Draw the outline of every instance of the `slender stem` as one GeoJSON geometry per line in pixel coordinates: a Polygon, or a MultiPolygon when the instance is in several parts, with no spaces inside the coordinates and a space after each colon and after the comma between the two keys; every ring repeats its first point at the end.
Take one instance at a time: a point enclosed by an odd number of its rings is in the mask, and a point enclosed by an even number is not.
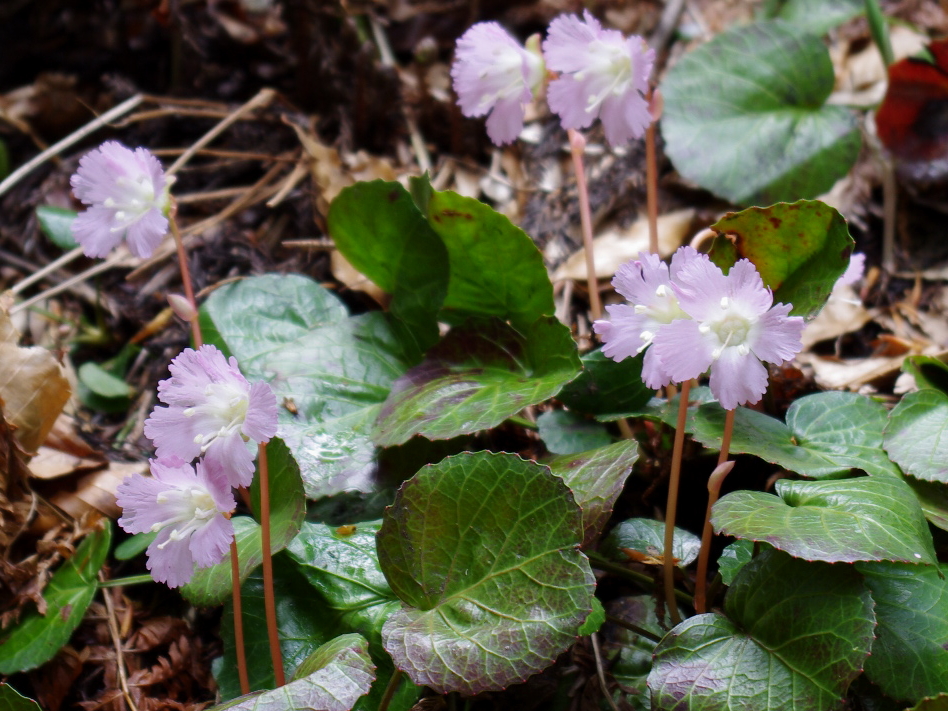
{"type": "MultiPolygon", "coordinates": [[[[182,280],[186,297],[196,315],[198,310],[189,269],[186,250],[174,215],[172,214],[169,219],[171,230],[176,246],[182,280]]],[[[200,348],[204,344],[198,317],[195,315],[190,322],[192,337],[196,348],[200,348]]]]}
{"type": "Polygon", "coordinates": [[[671,469],[668,487],[668,495],[665,516],[665,528],[663,558],[664,562],[664,585],[666,602],[672,622],[675,626],[680,623],[681,619],[675,598],[674,572],[675,568],[673,552],[675,518],[677,510],[677,502],[684,443],[685,429],[691,381],[687,380],[682,383],[679,399],[679,410],[676,425],[676,430],[673,448],[671,469]]]}
{"type": "MultiPolygon", "coordinates": [[[[658,229],[657,223],[658,215],[658,175],[656,151],[656,127],[657,117],[653,117],[647,129],[645,138],[646,158],[647,210],[649,233],[649,251],[654,254],[659,254],[658,229]]],[[[649,102],[653,104],[654,93],[650,90],[648,98],[649,102]]]]}
{"type": "MultiPolygon", "coordinates": [[[[651,576],[630,569],[626,567],[610,561],[594,551],[585,551],[591,565],[600,570],[611,573],[638,585],[644,589],[650,589],[654,587],[655,581],[651,576]]],[[[693,598],[684,591],[675,589],[674,593],[676,598],[685,604],[693,605],[693,598]]]]}
{"type": "Polygon", "coordinates": [[[102,580],[97,583],[99,588],[121,587],[131,585],[147,583],[153,583],[155,579],[150,573],[116,579],[106,580],[102,580]]]}
{"type": "Polygon", "coordinates": [[[238,672],[241,694],[245,695],[250,692],[249,677],[245,649],[242,613],[242,601],[240,590],[239,559],[236,538],[230,544],[233,595],[232,593],[235,644],[238,672]]]}
{"type": "Polygon", "coordinates": [[[628,630],[653,642],[657,643],[661,641],[661,637],[640,626],[617,617],[610,615],[606,615],[606,620],[618,626],[628,630]]]}
{"type": "Polygon", "coordinates": [[[275,680],[277,687],[285,686],[285,678],[277,624],[270,538],[270,499],[266,443],[259,443],[258,448],[258,456],[262,550],[262,567],[264,591],[264,605],[268,637],[275,680]]]}
{"type": "Polygon", "coordinates": [[[887,67],[894,62],[894,55],[889,34],[887,22],[879,4],[878,0],[865,0],[864,4],[871,35],[880,52],[884,62],[887,67]]]}
{"type": "Polygon", "coordinates": [[[610,707],[615,711],[619,711],[614,699],[609,691],[604,668],[602,661],[601,652],[596,633],[591,633],[590,638],[592,645],[597,673],[600,684],[601,690],[610,707]]]}
{"type": "Polygon", "coordinates": [[[710,547],[713,536],[713,531],[710,520],[713,506],[719,496],[721,484],[736,462],[726,461],[719,464],[712,473],[708,481],[708,487],[709,495],[697,567],[694,599],[696,612],[700,614],[706,612],[706,593],[707,571],[710,554],[710,547]]]}
{"type": "Polygon", "coordinates": [[[400,669],[396,669],[390,677],[379,704],[377,711],[387,711],[391,701],[399,686],[403,677],[403,673],[400,669]]]}
{"type": "Polygon", "coordinates": [[[594,320],[600,319],[602,315],[602,307],[598,289],[598,281],[595,269],[592,220],[587,183],[583,163],[583,154],[586,143],[582,135],[571,128],[568,132],[572,159],[576,176],[579,199],[581,224],[586,262],[591,314],[594,320]]]}
{"type": "Polygon", "coordinates": [[[727,461],[732,437],[736,409],[726,410],[725,423],[721,447],[717,464],[719,466],[727,461]]]}

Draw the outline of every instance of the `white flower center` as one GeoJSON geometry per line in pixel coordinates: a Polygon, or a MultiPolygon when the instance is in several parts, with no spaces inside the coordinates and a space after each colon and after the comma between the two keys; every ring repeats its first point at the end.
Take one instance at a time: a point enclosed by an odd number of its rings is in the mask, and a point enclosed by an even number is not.
{"type": "MultiPolygon", "coordinates": [[[[516,49],[511,47],[496,47],[492,51],[493,60],[489,69],[484,69],[480,74],[480,78],[483,82],[484,90],[479,102],[479,108],[483,111],[500,101],[520,95],[526,84],[523,68],[524,55],[516,49]]],[[[527,57],[530,80],[534,81],[534,76],[540,68],[540,60],[528,53],[527,57]]]]}
{"type": "Polygon", "coordinates": [[[736,347],[741,355],[745,355],[750,352],[749,341],[757,321],[756,317],[748,317],[739,312],[732,300],[724,296],[721,300],[722,316],[717,319],[708,321],[699,328],[706,333],[713,332],[717,338],[719,345],[712,351],[712,356],[716,361],[726,348],[736,347]]]}
{"type": "Polygon", "coordinates": [[[115,181],[115,189],[114,196],[106,199],[103,203],[105,207],[115,209],[114,217],[117,224],[112,227],[112,231],[123,231],[140,219],[150,210],[159,207],[156,202],[155,186],[147,174],[141,174],[132,179],[126,176],[119,176],[115,181]]]}
{"type": "Polygon", "coordinates": [[[163,549],[170,542],[184,539],[207,524],[210,519],[218,513],[218,508],[210,492],[204,488],[195,486],[181,489],[170,489],[160,493],[157,497],[157,504],[167,512],[168,518],[152,526],[152,532],[157,532],[169,526],[174,526],[167,541],[158,546],[163,549]]]}
{"type": "Polygon", "coordinates": [[[589,95],[585,109],[586,113],[597,113],[603,101],[611,95],[623,95],[627,90],[633,76],[633,63],[626,47],[603,42],[597,39],[589,45],[589,53],[590,63],[587,69],[574,75],[577,81],[589,81],[591,87],[595,93],[589,95]]]}
{"type": "Polygon", "coordinates": [[[209,425],[212,431],[196,436],[194,441],[202,445],[202,453],[217,438],[239,434],[246,418],[250,397],[245,389],[232,383],[210,383],[204,387],[205,403],[183,410],[186,417],[200,416],[203,422],[209,425]]]}
{"type": "Polygon", "coordinates": [[[663,284],[656,287],[654,299],[648,305],[640,304],[634,306],[635,313],[645,314],[646,320],[645,327],[640,334],[640,339],[644,342],[637,351],[640,352],[650,345],[655,335],[657,327],[688,316],[680,307],[677,297],[671,288],[663,284]]]}

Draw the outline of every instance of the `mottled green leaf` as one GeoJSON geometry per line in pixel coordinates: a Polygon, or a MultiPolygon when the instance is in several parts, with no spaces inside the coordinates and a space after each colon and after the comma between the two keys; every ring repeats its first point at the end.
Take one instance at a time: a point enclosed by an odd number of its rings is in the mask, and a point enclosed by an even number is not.
{"type": "Polygon", "coordinates": [[[773,3],[771,17],[783,19],[801,29],[816,35],[823,35],[836,26],[853,18],[862,13],[864,9],[863,0],[778,0],[773,3]]]}
{"type": "Polygon", "coordinates": [[[638,445],[634,440],[625,440],[590,451],[556,457],[545,462],[554,474],[562,477],[572,492],[577,505],[581,507],[584,532],[583,547],[591,546],[598,537],[609,518],[614,504],[622,490],[625,482],[639,456],[638,445]]]}
{"type": "Polygon", "coordinates": [[[584,354],[581,358],[583,370],[579,376],[562,388],[557,397],[569,408],[582,413],[601,416],[606,420],[610,414],[634,412],[644,407],[654,395],[654,391],[648,388],[642,380],[641,372],[644,353],[617,362],[603,355],[601,349],[584,354]]]}
{"type": "Polygon", "coordinates": [[[874,601],[878,624],[870,658],[866,662],[865,670],[868,678],[880,687],[885,694],[907,703],[913,703],[948,689],[948,582],[935,566],[922,566],[893,563],[863,563],[856,566],[863,575],[874,601]]]}
{"type": "Polygon", "coordinates": [[[270,691],[255,692],[214,707],[212,711],[231,709],[235,711],[349,711],[358,699],[367,693],[375,677],[375,669],[367,650],[367,642],[358,634],[347,634],[336,638],[324,644],[301,663],[294,678],[284,686],[270,691]]]}
{"type": "MultiPolygon", "coordinates": [[[[646,681],[652,666],[652,659],[656,644],[654,640],[616,624],[607,624],[602,633],[602,651],[606,659],[615,660],[610,667],[611,674],[622,688],[613,694],[618,704],[620,696],[634,711],[650,711],[649,694],[646,681]]],[[[666,632],[657,618],[655,600],[651,596],[642,595],[617,598],[608,603],[607,613],[611,616],[651,633],[657,639],[661,639],[666,632]]]]}
{"type": "Polygon", "coordinates": [[[837,179],[845,175],[857,157],[862,142],[854,113],[846,107],[825,105],[835,83],[832,61],[822,39],[778,19],[735,27],[685,55],[672,67],[662,84],[664,107],[662,130],[669,158],[684,177],[737,204],[763,204],[814,197],[829,190],[837,179]]]}
{"type": "MultiPolygon", "coordinates": [[[[287,447],[281,440],[274,438],[267,445],[267,455],[270,487],[271,517],[271,551],[275,553],[283,549],[298,532],[305,516],[305,501],[299,470],[287,447]]],[[[221,563],[197,570],[189,583],[181,588],[182,594],[194,604],[205,606],[222,604],[230,594],[232,586],[231,556],[227,556],[221,563]]],[[[262,561],[261,525],[248,516],[236,516],[232,519],[237,543],[240,575],[242,582],[262,561]]],[[[251,497],[255,512],[259,511],[259,472],[255,474],[251,490],[251,497]]]]}
{"type": "Polygon", "coordinates": [[[596,597],[592,597],[592,610],[578,631],[578,636],[587,636],[599,631],[606,619],[606,613],[600,601],[596,597]]]}
{"type": "Polygon", "coordinates": [[[87,535],[73,555],[56,571],[43,591],[43,597],[47,604],[45,616],[34,610],[25,614],[0,640],[0,674],[12,674],[33,669],[52,659],[69,640],[73,632],[80,623],[97,590],[97,575],[105,560],[111,541],[111,523],[107,522],[104,528],[87,535]]]}
{"type": "Polygon", "coordinates": [[[20,694],[12,687],[5,683],[0,683],[0,711],[41,711],[41,708],[37,702],[20,694]]]}
{"type": "MultiPolygon", "coordinates": [[[[623,549],[658,558],[662,556],[664,551],[664,523],[653,519],[633,518],[624,521],[615,526],[603,540],[600,552],[615,561],[628,562],[630,557],[623,549]]],[[[672,553],[679,566],[685,567],[697,558],[700,548],[700,538],[686,530],[675,527],[673,539],[672,553]]]]}
{"type": "Polygon", "coordinates": [[[512,455],[481,452],[455,456],[422,470],[403,485],[378,534],[379,561],[392,589],[405,604],[386,621],[382,634],[385,648],[415,683],[428,685],[440,692],[455,690],[467,694],[503,688],[549,666],[573,641],[591,610],[594,581],[587,559],[578,551],[582,535],[581,512],[563,481],[547,468],[512,455]]]}
{"type": "Polygon", "coordinates": [[[737,574],[753,557],[754,541],[740,539],[724,548],[718,560],[718,569],[724,584],[730,586],[737,574]]]}
{"type": "Polygon", "coordinates": [[[327,219],[328,229],[337,248],[355,268],[393,296],[390,306],[391,313],[407,324],[423,349],[430,348],[438,339],[437,316],[448,289],[449,264],[447,251],[440,237],[433,231],[408,192],[399,182],[376,181],[362,182],[342,190],[332,202],[327,219]]]}
{"type": "MultiPolygon", "coordinates": [[[[793,402],[786,416],[786,424],[764,414],[745,408],[736,408],[731,452],[751,454],[807,477],[818,479],[846,477],[854,467],[873,475],[897,477],[901,474],[882,448],[882,433],[888,414],[884,406],[862,395],[842,392],[825,392],[803,397],[793,402]]],[[[695,417],[694,438],[709,448],[719,448],[723,434],[725,411],[714,403],[700,407],[695,417]]]]}
{"type": "Polygon", "coordinates": [[[723,497],[713,506],[712,523],[717,532],[755,541],[764,541],[796,557],[830,562],[895,561],[914,563],[934,563],[935,553],[928,526],[914,493],[903,480],[886,477],[862,477],[853,479],[824,481],[803,481],[781,480],[776,483],[777,496],[761,492],[735,491],[723,497]]]}
{"type": "Polygon", "coordinates": [[[79,246],[72,235],[71,226],[77,215],[76,211],[69,209],[43,205],[36,208],[36,214],[39,225],[44,234],[57,246],[64,250],[71,250],[79,246]]]}
{"type": "Polygon", "coordinates": [[[948,427],[948,395],[938,390],[927,389],[906,394],[891,412],[884,434],[884,447],[890,457],[907,473],[921,480],[948,484],[948,437],[945,432],[948,427]]]}
{"type": "Polygon", "coordinates": [[[756,266],[766,286],[774,292],[774,302],[793,305],[791,314],[811,319],[823,308],[837,280],[847,269],[854,244],[845,220],[837,210],[819,201],[801,200],[791,204],[782,203],[763,208],[752,207],[736,213],[730,213],[710,227],[722,235],[714,240],[710,254],[711,260],[727,272],[738,259],[746,258],[756,266]]]}
{"type": "Polygon", "coordinates": [[[473,322],[464,327],[456,327],[433,349],[428,352],[423,362],[395,381],[377,420],[373,438],[380,447],[401,444],[417,434],[433,439],[444,439],[496,426],[525,407],[541,402],[556,394],[563,385],[578,374],[580,366],[575,344],[568,329],[552,317],[539,319],[521,333],[496,320],[473,322]]]}
{"type": "Polygon", "coordinates": [[[567,455],[606,446],[612,442],[613,438],[602,423],[587,419],[579,414],[564,410],[552,410],[540,414],[537,418],[537,426],[540,437],[549,452],[554,454],[567,455]]]}
{"type": "Polygon", "coordinates": [[[769,549],[742,568],[725,598],[724,615],[713,613],[696,615],[675,627],[656,648],[654,663],[648,681],[652,694],[652,708],[714,711],[749,709],[756,711],[833,711],[843,708],[845,690],[859,674],[872,644],[875,619],[871,597],[853,567],[806,562],[769,549]]]}

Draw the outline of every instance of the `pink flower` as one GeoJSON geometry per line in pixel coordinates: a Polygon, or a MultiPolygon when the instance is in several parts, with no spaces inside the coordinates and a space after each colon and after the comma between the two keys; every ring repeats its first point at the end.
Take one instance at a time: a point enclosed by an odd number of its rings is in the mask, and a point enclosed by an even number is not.
{"type": "Polygon", "coordinates": [[[583,21],[574,15],[560,16],[552,21],[543,49],[548,67],[562,75],[551,83],[548,90],[548,101],[551,109],[560,116],[562,125],[566,130],[589,127],[597,117],[601,118],[607,140],[613,145],[621,145],[644,134],[651,121],[648,104],[643,95],[648,90],[648,80],[656,54],[638,35],[626,38],[618,31],[604,29],[589,11],[585,11],[583,21]]]}
{"type": "Polygon", "coordinates": [[[247,441],[263,442],[275,435],[277,427],[277,412],[276,399],[268,384],[261,382],[250,384],[240,372],[235,357],[228,360],[215,346],[205,345],[196,351],[187,349],[173,359],[169,368],[172,378],[158,382],[158,397],[167,407],[156,407],[145,423],[145,435],[154,441],[158,458],[177,456],[187,462],[203,454],[205,458],[217,460],[231,486],[248,486],[252,480],[254,454],[246,445],[247,441]]]}
{"type": "Polygon", "coordinates": [[[543,62],[539,54],[529,51],[519,44],[495,22],[484,22],[473,25],[458,41],[455,62],[451,71],[454,86],[462,112],[469,117],[481,116],[490,113],[486,123],[488,135],[497,146],[514,141],[523,128],[524,105],[532,100],[534,89],[538,87],[544,76],[543,62]]]}
{"type": "Polygon", "coordinates": [[[773,303],[772,293],[766,288],[754,265],[746,259],[739,260],[726,275],[708,259],[692,259],[680,269],[672,282],[681,309],[692,318],[676,320],[661,327],[654,336],[651,347],[668,377],[678,382],[697,377],[710,368],[710,388],[722,407],[731,410],[744,403],[756,403],[767,389],[767,371],[761,361],[781,363],[794,357],[802,347],[800,338],[804,325],[803,318],[789,316],[791,305],[773,303]]]}
{"type": "MultiPolygon", "coordinates": [[[[699,253],[691,247],[683,247],[676,252],[672,259],[670,269],[656,254],[642,253],[637,260],[628,263],[619,268],[612,283],[616,290],[629,301],[629,305],[610,305],[606,307],[611,319],[594,322],[594,330],[602,338],[604,355],[618,361],[637,354],[648,347],[661,327],[678,319],[690,318],[679,306],[677,294],[672,287],[672,282],[685,264],[695,260],[708,260],[707,256],[699,253]]],[[[654,349],[648,349],[644,358],[642,376],[645,383],[654,390],[673,382],[663,369],[654,349]]]]}
{"type": "Polygon", "coordinates": [[[852,253],[848,266],[846,270],[838,279],[834,285],[834,289],[839,286],[850,285],[862,279],[865,273],[865,261],[866,257],[864,253],[852,253]]]}
{"type": "Polygon", "coordinates": [[[147,566],[156,581],[165,583],[170,587],[178,587],[191,580],[195,567],[207,567],[220,562],[226,554],[234,535],[233,525],[225,515],[235,509],[236,502],[217,464],[211,461],[198,462],[196,470],[178,458],[150,461],[152,477],[134,474],[126,478],[117,490],[117,503],[124,510],[118,524],[129,533],[157,532],[158,536],[147,548],[147,566]]]}
{"type": "Polygon", "coordinates": [[[165,175],[157,158],[145,148],[130,149],[115,141],[109,141],[84,156],[70,182],[77,197],[90,208],[78,216],[71,227],[73,235],[88,257],[104,257],[125,237],[131,253],[138,257],[149,257],[167,232],[168,222],[166,215],[170,207],[169,180],[165,175]]]}

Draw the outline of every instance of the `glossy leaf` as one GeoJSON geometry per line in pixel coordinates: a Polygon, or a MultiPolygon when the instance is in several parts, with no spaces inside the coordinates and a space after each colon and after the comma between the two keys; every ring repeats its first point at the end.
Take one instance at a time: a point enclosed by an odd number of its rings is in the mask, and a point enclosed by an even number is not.
{"type": "Polygon", "coordinates": [[[931,524],[948,532],[948,486],[940,483],[934,483],[918,480],[908,476],[904,480],[912,488],[927,519],[931,524]]]}
{"type": "Polygon", "coordinates": [[[858,574],[850,567],[806,562],[769,549],[742,568],[724,600],[724,615],[714,613],[695,615],[673,629],[656,648],[653,667],[648,679],[654,709],[673,709],[783,711],[787,709],[829,711],[843,708],[845,692],[852,681],[858,676],[872,644],[875,619],[871,599],[858,574]]]}
{"type": "MultiPolygon", "coordinates": [[[[871,475],[897,477],[901,474],[882,448],[882,433],[888,414],[884,406],[862,395],[842,392],[825,392],[803,397],[793,402],[786,416],[786,424],[764,414],[745,408],[736,409],[731,452],[751,454],[804,476],[816,479],[829,479],[847,476],[853,468],[860,469],[871,475]]],[[[715,403],[702,406],[695,416],[694,438],[709,448],[719,448],[723,434],[725,411],[715,403]]]]}
{"type": "Polygon", "coordinates": [[[890,457],[907,473],[924,481],[948,484],[948,439],[945,435],[948,424],[948,395],[937,390],[927,389],[906,394],[891,412],[884,434],[884,446],[890,457]]]}
{"type": "Polygon", "coordinates": [[[407,324],[418,339],[420,348],[425,350],[437,341],[438,333],[436,316],[447,293],[449,270],[448,253],[440,237],[433,231],[408,192],[399,182],[376,181],[361,182],[342,190],[332,202],[327,219],[328,229],[337,248],[355,268],[393,296],[390,306],[391,313],[407,324]]]}
{"type": "Polygon", "coordinates": [[[929,698],[923,700],[913,707],[911,711],[948,711],[948,693],[942,693],[935,697],[929,698]]]}
{"type": "Polygon", "coordinates": [[[111,524],[107,522],[104,528],[87,535],[75,552],[53,575],[42,593],[48,607],[45,616],[34,610],[24,615],[0,640],[0,674],[12,674],[33,669],[52,659],[69,640],[73,632],[80,623],[97,590],[97,575],[105,560],[111,541],[111,524]]]}
{"type": "Polygon", "coordinates": [[[854,113],[845,107],[825,105],[836,81],[830,56],[821,39],[780,20],[743,25],[724,32],[676,62],[662,83],[664,110],[662,129],[668,155],[682,176],[737,204],[763,204],[814,197],[829,190],[837,179],[846,174],[858,155],[861,139],[854,113]]]}
{"type": "Polygon", "coordinates": [[[589,451],[556,457],[545,462],[554,474],[562,477],[572,492],[577,505],[582,509],[583,534],[583,547],[588,547],[595,542],[608,520],[615,502],[639,455],[638,444],[633,440],[624,440],[610,445],[589,451]]]}
{"type": "Polygon", "coordinates": [[[552,315],[554,311],[552,286],[540,252],[529,236],[507,218],[480,201],[449,191],[433,191],[425,178],[413,178],[411,187],[413,195],[432,228],[444,242],[449,255],[450,273],[448,292],[444,302],[445,319],[457,324],[469,316],[497,318],[510,321],[517,329],[526,329],[539,318],[552,315]]]}
{"type": "MultiPolygon", "coordinates": [[[[326,611],[314,598],[312,588],[291,560],[283,553],[274,557],[274,580],[278,629],[285,672],[288,678],[294,672],[298,665],[321,645],[339,634],[337,618],[326,611]]],[[[258,567],[241,586],[241,595],[249,684],[252,691],[270,689],[276,685],[270,655],[265,617],[262,572],[258,567]]],[[[228,599],[221,618],[221,637],[224,642],[224,653],[220,670],[216,677],[222,698],[227,701],[240,695],[234,640],[232,601],[228,599]]]]}
{"type": "MultiPolygon", "coordinates": [[[[621,690],[613,696],[619,703],[619,695],[634,711],[650,711],[649,694],[646,681],[651,668],[656,642],[635,632],[615,624],[607,624],[602,633],[602,651],[606,659],[616,659],[610,667],[611,674],[621,686],[621,690]]],[[[667,628],[661,625],[655,612],[656,604],[652,596],[642,595],[617,598],[608,604],[607,611],[610,616],[634,625],[651,633],[658,639],[663,637],[667,628]]]]}
{"type": "Polygon", "coordinates": [[[592,605],[592,610],[578,631],[578,636],[587,636],[595,633],[599,631],[606,619],[606,615],[605,610],[598,598],[594,597],[591,599],[592,605]]]}
{"type": "Polygon", "coordinates": [[[214,707],[211,711],[222,711],[227,708],[236,711],[294,711],[307,709],[323,711],[349,711],[358,699],[368,692],[374,678],[375,667],[368,654],[366,641],[358,634],[347,634],[336,638],[324,644],[301,663],[296,675],[284,686],[270,691],[256,692],[214,707]]]}
{"type": "Polygon", "coordinates": [[[575,344],[568,329],[551,317],[539,319],[521,333],[498,321],[475,322],[452,329],[444,339],[426,355],[425,360],[396,381],[379,415],[373,436],[374,441],[381,446],[400,445],[418,433],[430,439],[444,439],[496,426],[525,407],[541,402],[556,394],[563,385],[578,374],[580,366],[575,344]]]}
{"type": "Polygon", "coordinates": [[[77,374],[80,382],[96,395],[107,398],[128,398],[136,391],[122,379],[107,371],[101,366],[93,362],[86,362],[79,367],[77,374]]]}
{"type": "MultiPolygon", "coordinates": [[[[658,559],[662,559],[664,548],[664,523],[653,519],[633,518],[624,521],[615,526],[603,540],[600,552],[616,561],[625,562],[637,559],[624,551],[632,551],[637,554],[658,559]]],[[[697,558],[700,548],[700,538],[686,530],[675,527],[673,541],[672,553],[676,560],[676,565],[684,568],[697,558]]]]}
{"type": "Polygon", "coordinates": [[[948,394],[948,365],[937,358],[919,355],[907,357],[903,362],[902,370],[912,375],[919,389],[933,389],[948,394]]]}
{"type": "MultiPolygon", "coordinates": [[[[607,421],[616,420],[625,417],[635,417],[640,416],[662,422],[673,428],[676,426],[680,400],[680,392],[669,400],[655,397],[651,398],[645,405],[636,410],[624,413],[597,416],[598,420],[607,421]]],[[[716,401],[708,386],[698,386],[690,389],[685,428],[685,432],[691,434],[694,430],[694,419],[699,407],[704,404],[716,401]]]]}
{"type": "Polygon", "coordinates": [[[786,21],[801,29],[816,35],[822,35],[838,25],[851,19],[862,13],[864,9],[863,0],[779,0],[773,4],[777,6],[772,16],[786,21]]]}
{"type": "Polygon", "coordinates": [[[776,483],[777,496],[760,492],[738,491],[725,495],[713,506],[712,523],[716,532],[756,541],[764,541],[796,557],[830,562],[897,561],[912,563],[934,563],[935,553],[928,526],[914,493],[903,480],[887,477],[862,477],[853,479],[829,481],[803,481],[781,480],[776,483]]]}
{"type": "MultiPolygon", "coordinates": [[[[267,445],[267,455],[269,470],[271,513],[271,551],[275,553],[283,549],[298,532],[305,516],[305,500],[298,467],[285,444],[275,437],[267,445]]],[[[190,582],[181,588],[182,594],[195,605],[209,606],[222,604],[230,594],[232,587],[231,561],[228,555],[221,563],[205,568],[197,569],[190,582]]],[[[261,526],[249,516],[234,516],[233,521],[237,545],[241,581],[245,580],[251,571],[262,562],[261,526]]],[[[256,473],[251,488],[251,497],[254,511],[259,511],[259,473],[256,473]]]]}
{"type": "Polygon", "coordinates": [[[791,204],[781,203],[764,208],[752,207],[736,213],[730,213],[710,227],[722,235],[714,240],[710,254],[712,260],[726,272],[738,259],[747,258],[756,266],[766,286],[774,292],[774,302],[792,304],[791,314],[811,319],[823,308],[837,280],[847,269],[854,244],[845,220],[837,210],[819,201],[800,200],[791,204]]]}
{"type": "Polygon", "coordinates": [[[753,557],[754,541],[740,539],[725,547],[718,559],[718,570],[721,575],[724,584],[730,586],[738,573],[753,557]]]}
{"type": "Polygon", "coordinates": [[[578,551],[582,535],[581,513],[564,482],[544,467],[512,455],[481,452],[455,456],[422,470],[403,485],[378,534],[379,561],[389,583],[404,605],[387,620],[382,630],[384,648],[415,683],[427,685],[442,693],[453,690],[468,694],[507,687],[550,665],[573,641],[590,612],[594,581],[587,559],[578,551]]]}
{"type": "Polygon", "coordinates": [[[549,452],[554,454],[567,455],[606,446],[612,442],[613,438],[602,424],[566,410],[551,410],[540,414],[537,418],[537,426],[540,437],[549,452]]]}
{"type": "Polygon", "coordinates": [[[36,214],[39,225],[43,233],[57,246],[64,250],[70,250],[79,246],[72,235],[71,226],[77,215],[76,211],[64,208],[43,205],[36,208],[36,214]]]}
{"type": "Polygon", "coordinates": [[[41,708],[36,701],[20,694],[12,687],[5,683],[0,683],[0,711],[41,711],[41,708]]]}
{"type": "Polygon", "coordinates": [[[606,420],[611,413],[626,413],[636,411],[644,407],[654,395],[654,391],[648,388],[642,380],[641,374],[643,354],[617,362],[603,355],[601,349],[584,354],[581,358],[583,370],[578,377],[563,387],[557,397],[570,409],[582,413],[602,416],[606,420]]]}
{"type": "Polygon", "coordinates": [[[866,676],[888,695],[910,704],[948,689],[948,582],[935,566],[921,566],[891,563],[858,564],[857,569],[863,574],[874,601],[878,624],[870,658],[866,662],[866,676]]]}

